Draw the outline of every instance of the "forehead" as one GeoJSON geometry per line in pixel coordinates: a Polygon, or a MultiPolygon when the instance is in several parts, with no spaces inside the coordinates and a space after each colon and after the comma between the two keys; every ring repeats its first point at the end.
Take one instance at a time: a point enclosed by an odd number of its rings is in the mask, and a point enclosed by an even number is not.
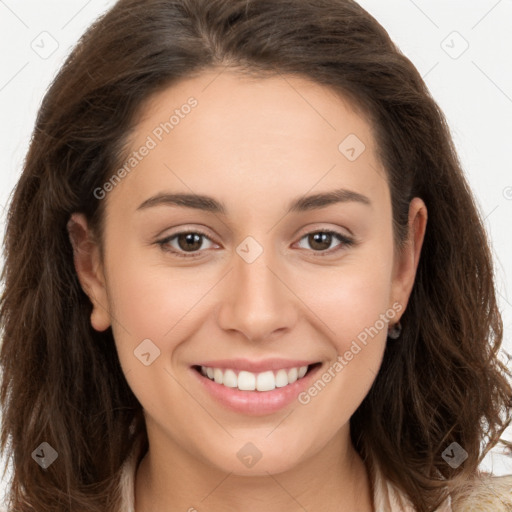
{"type": "MultiPolygon", "coordinates": [[[[188,101],[192,98],[198,103],[190,113],[195,115],[193,129],[199,138],[205,131],[228,137],[229,141],[241,143],[246,147],[250,146],[251,137],[272,142],[277,137],[293,140],[323,140],[327,143],[332,141],[337,148],[336,142],[349,127],[362,139],[372,145],[371,127],[353,101],[330,88],[302,77],[283,75],[264,77],[248,76],[239,72],[223,70],[208,70],[193,78],[183,80],[154,95],[145,103],[138,128],[146,132],[158,123],[169,121],[175,111],[185,108],[188,101]]],[[[179,123],[185,132],[191,123],[185,123],[183,115],[179,115],[179,119],[172,120],[173,132],[179,123]]]]}
{"type": "Polygon", "coordinates": [[[143,106],[130,140],[127,158],[129,175],[120,184],[139,200],[158,189],[168,188],[195,193],[216,193],[222,196],[222,190],[238,188],[243,196],[245,190],[263,194],[272,186],[273,192],[290,190],[291,195],[304,194],[317,183],[320,189],[342,185],[367,191],[385,185],[375,149],[372,127],[349,100],[327,87],[299,77],[284,75],[256,78],[229,71],[212,70],[179,82],[154,95],[143,106]],[[136,159],[132,155],[145,147],[144,156],[136,159]]]}

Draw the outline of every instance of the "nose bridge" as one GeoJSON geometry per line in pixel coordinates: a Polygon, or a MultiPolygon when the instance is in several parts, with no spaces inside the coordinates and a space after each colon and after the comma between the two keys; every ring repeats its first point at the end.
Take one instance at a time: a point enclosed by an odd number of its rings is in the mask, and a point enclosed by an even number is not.
{"type": "Polygon", "coordinates": [[[219,319],[222,328],[241,331],[249,340],[262,340],[269,336],[276,330],[290,327],[295,319],[293,300],[293,296],[282,281],[284,277],[279,275],[280,266],[267,238],[267,246],[264,247],[251,237],[247,237],[237,248],[237,252],[233,256],[233,269],[230,276],[228,289],[222,304],[219,319]]]}

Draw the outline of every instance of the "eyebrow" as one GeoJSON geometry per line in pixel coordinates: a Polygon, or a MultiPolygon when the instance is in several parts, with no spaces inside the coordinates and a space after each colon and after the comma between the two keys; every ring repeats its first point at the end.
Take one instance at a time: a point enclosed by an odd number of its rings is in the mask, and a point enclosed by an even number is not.
{"type": "MultiPolygon", "coordinates": [[[[227,209],[224,204],[209,196],[183,193],[161,193],[147,199],[138,206],[137,211],[163,205],[174,206],[196,209],[212,213],[227,215],[227,209]]],[[[339,203],[356,202],[369,206],[373,205],[369,198],[357,192],[345,189],[337,189],[333,191],[300,197],[294,200],[289,204],[287,213],[293,213],[302,212],[324,208],[330,205],[339,203]]]]}

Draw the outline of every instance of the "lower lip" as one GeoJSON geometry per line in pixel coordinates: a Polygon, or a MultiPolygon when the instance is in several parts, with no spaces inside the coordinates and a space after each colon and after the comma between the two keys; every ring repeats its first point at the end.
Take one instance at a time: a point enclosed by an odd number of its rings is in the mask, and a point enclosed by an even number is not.
{"type": "Polygon", "coordinates": [[[230,388],[211,380],[193,368],[190,368],[192,372],[207,392],[219,403],[225,407],[236,412],[255,416],[260,415],[271,414],[284,408],[296,400],[299,394],[309,387],[312,380],[317,372],[321,369],[321,364],[312,369],[302,378],[289,385],[269,391],[242,391],[237,388],[230,388]]]}

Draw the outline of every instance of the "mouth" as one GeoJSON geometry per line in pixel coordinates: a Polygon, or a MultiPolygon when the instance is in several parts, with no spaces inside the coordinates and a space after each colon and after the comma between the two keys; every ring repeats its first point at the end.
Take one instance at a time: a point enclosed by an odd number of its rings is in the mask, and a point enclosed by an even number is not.
{"type": "Polygon", "coordinates": [[[190,383],[197,382],[198,391],[209,401],[216,405],[239,414],[254,416],[262,416],[274,414],[294,404],[302,408],[302,403],[297,401],[300,394],[310,387],[321,371],[324,363],[301,359],[272,358],[261,360],[238,358],[201,361],[189,367],[193,379],[190,383]]]}
{"type": "Polygon", "coordinates": [[[305,378],[318,367],[321,365],[320,361],[312,364],[257,372],[253,372],[229,367],[221,368],[213,366],[199,365],[191,366],[197,373],[221,386],[235,390],[257,393],[258,392],[264,393],[273,391],[279,388],[286,388],[305,378]]]}

